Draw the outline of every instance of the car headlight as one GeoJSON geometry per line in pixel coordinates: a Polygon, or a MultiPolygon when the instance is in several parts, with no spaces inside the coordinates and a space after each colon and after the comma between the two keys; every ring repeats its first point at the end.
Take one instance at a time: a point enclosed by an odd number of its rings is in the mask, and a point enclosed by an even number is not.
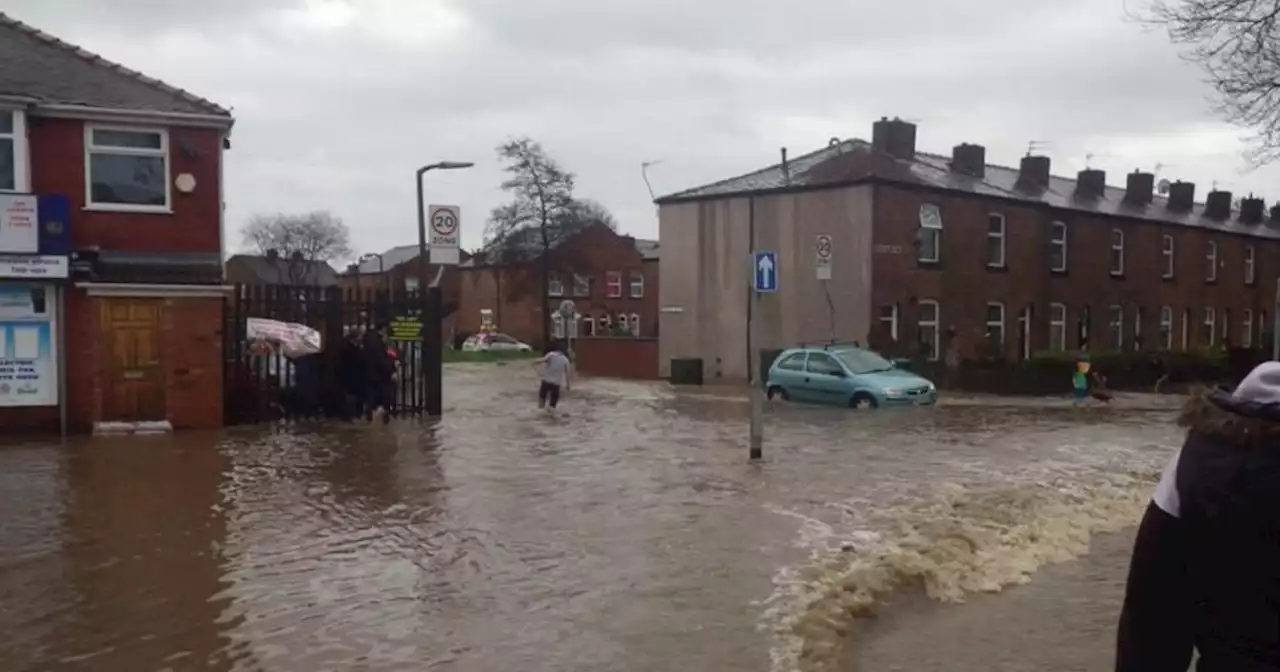
{"type": "Polygon", "coordinates": [[[899,389],[895,388],[884,388],[882,391],[885,396],[890,397],[899,397],[903,395],[903,391],[899,389]]]}

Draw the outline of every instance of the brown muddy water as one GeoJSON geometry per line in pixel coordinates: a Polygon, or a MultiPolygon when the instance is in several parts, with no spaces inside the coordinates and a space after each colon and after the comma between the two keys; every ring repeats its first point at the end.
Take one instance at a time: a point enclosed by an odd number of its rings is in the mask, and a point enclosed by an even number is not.
{"type": "MultiPolygon", "coordinates": [[[[0,448],[0,670],[196,670],[312,672],[316,670],[774,671],[855,669],[1094,669],[1053,662],[1081,641],[1077,634],[1049,629],[1065,595],[1083,596],[1071,580],[1030,584],[997,596],[973,596],[1025,581],[1037,567],[1083,553],[1094,532],[1119,530],[1136,521],[1156,474],[1178,442],[1169,399],[1124,398],[1110,408],[1079,410],[1057,403],[955,398],[936,408],[868,412],[783,406],[769,408],[764,464],[746,462],[746,405],[736,393],[679,394],[662,385],[588,379],[574,388],[555,419],[532,409],[536,380],[527,366],[456,366],[446,372],[446,417],[437,424],[297,426],[285,432],[262,428],[150,438],[78,440],[67,446],[23,444],[0,448]],[[956,656],[956,666],[926,667],[927,643],[911,633],[952,633],[954,646],[975,654],[1007,644],[996,636],[968,635],[952,614],[970,614],[974,624],[1022,609],[1039,614],[1046,626],[1035,646],[1022,649],[1036,665],[1015,668],[981,667],[989,658],[956,656]],[[912,585],[922,585],[935,600],[970,599],[963,607],[911,606],[912,585]]],[[[1111,618],[1113,588],[1082,610],[1111,618]]]]}

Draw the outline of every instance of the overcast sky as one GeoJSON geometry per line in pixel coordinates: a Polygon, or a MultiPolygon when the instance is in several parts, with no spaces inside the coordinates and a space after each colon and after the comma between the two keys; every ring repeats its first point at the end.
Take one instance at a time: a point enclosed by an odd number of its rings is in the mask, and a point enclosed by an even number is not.
{"type": "Polygon", "coordinates": [[[486,214],[503,199],[494,147],[509,137],[529,134],[578,177],[578,195],[599,200],[615,213],[623,231],[642,237],[657,236],[656,213],[641,173],[642,161],[661,161],[647,171],[658,195],[748,171],[776,161],[782,145],[794,156],[825,145],[831,137],[868,137],[875,118],[895,115],[919,123],[918,147],[945,154],[961,140],[985,144],[990,162],[1015,165],[1032,140],[1043,142],[1057,174],[1073,175],[1090,155],[1116,185],[1134,168],[1159,169],[1159,178],[1194,180],[1201,196],[1212,186],[1280,199],[1280,169],[1243,172],[1239,131],[1214,120],[1200,72],[1182,60],[1164,36],[1126,20],[1124,0],[900,0],[896,2],[708,0],[7,0],[3,11],[60,37],[230,107],[238,117],[227,167],[228,231],[236,231],[251,213],[329,209],[349,224],[357,253],[416,241],[413,172],[418,165],[447,159],[477,162],[474,169],[428,175],[428,201],[461,205],[465,247],[479,246],[486,214]]]}

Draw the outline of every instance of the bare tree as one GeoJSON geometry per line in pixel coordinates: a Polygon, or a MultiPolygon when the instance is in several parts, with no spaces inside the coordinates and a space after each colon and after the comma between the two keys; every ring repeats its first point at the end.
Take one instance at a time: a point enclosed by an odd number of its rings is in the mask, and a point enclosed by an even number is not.
{"type": "Polygon", "coordinates": [[[615,223],[611,214],[596,201],[578,201],[573,196],[574,176],[549,157],[540,144],[528,138],[520,138],[499,146],[497,151],[509,177],[500,186],[514,197],[511,202],[494,208],[486,225],[484,257],[488,263],[531,269],[533,277],[527,282],[516,282],[512,288],[512,296],[536,291],[543,305],[542,334],[544,343],[549,342],[551,334],[551,311],[547,302],[553,265],[581,270],[587,260],[572,258],[572,252],[561,248],[562,244],[588,226],[599,223],[614,229],[615,223]]]}
{"type": "Polygon", "coordinates": [[[1273,162],[1280,157],[1280,7],[1280,0],[1155,0],[1146,12],[1137,17],[1144,23],[1164,29],[1174,43],[1187,46],[1184,56],[1204,69],[1217,94],[1216,107],[1227,121],[1251,129],[1255,136],[1246,157],[1256,165],[1273,162]]]}
{"type": "Polygon", "coordinates": [[[244,246],[263,256],[270,250],[274,250],[283,258],[290,259],[300,256],[303,260],[327,262],[348,257],[352,254],[349,242],[349,229],[339,218],[326,211],[314,211],[300,214],[279,213],[267,215],[262,214],[254,215],[241,230],[244,246]]]}

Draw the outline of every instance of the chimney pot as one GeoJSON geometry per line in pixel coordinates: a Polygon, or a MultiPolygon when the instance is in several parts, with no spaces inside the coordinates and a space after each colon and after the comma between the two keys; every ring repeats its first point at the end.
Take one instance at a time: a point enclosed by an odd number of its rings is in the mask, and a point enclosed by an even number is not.
{"type": "Polygon", "coordinates": [[[1190,182],[1184,182],[1180,180],[1170,184],[1167,199],[1167,208],[1172,211],[1179,212],[1189,212],[1194,208],[1195,190],[1195,184],[1190,182]]]}
{"type": "Polygon", "coordinates": [[[1022,157],[1017,182],[1019,188],[1030,190],[1042,190],[1048,188],[1050,172],[1050,157],[1029,155],[1022,157]]]}
{"type": "Polygon", "coordinates": [[[1280,224],[1280,203],[1277,203],[1270,208],[1270,217],[1271,221],[1280,224]]]}
{"type": "Polygon", "coordinates": [[[1206,217],[1217,220],[1224,220],[1230,217],[1232,193],[1229,191],[1212,190],[1207,196],[1203,214],[1206,217]]]}
{"type": "Polygon", "coordinates": [[[1076,195],[1080,197],[1094,199],[1105,198],[1106,184],[1106,175],[1105,171],[1098,169],[1087,168],[1078,172],[1076,188],[1076,195]]]}
{"type": "Polygon", "coordinates": [[[1254,197],[1252,194],[1250,196],[1242,200],[1238,217],[1239,221],[1246,224],[1260,224],[1265,219],[1266,213],[1265,203],[1263,199],[1254,197]]]}
{"type": "Polygon", "coordinates": [[[985,175],[985,147],[981,145],[963,143],[953,148],[953,157],[951,163],[951,171],[983,179],[985,175]]]}
{"type": "Polygon", "coordinates": [[[275,262],[279,257],[279,253],[277,249],[273,248],[267,250],[265,256],[267,260],[275,262]]]}
{"type": "Polygon", "coordinates": [[[1127,176],[1126,192],[1124,200],[1129,203],[1135,205],[1145,206],[1151,203],[1153,199],[1154,183],[1154,174],[1137,170],[1127,176]]]}
{"type": "Polygon", "coordinates": [[[897,118],[890,120],[886,117],[882,118],[873,124],[873,134],[872,145],[875,150],[884,152],[896,158],[909,161],[914,159],[916,140],[916,125],[897,118]]]}

